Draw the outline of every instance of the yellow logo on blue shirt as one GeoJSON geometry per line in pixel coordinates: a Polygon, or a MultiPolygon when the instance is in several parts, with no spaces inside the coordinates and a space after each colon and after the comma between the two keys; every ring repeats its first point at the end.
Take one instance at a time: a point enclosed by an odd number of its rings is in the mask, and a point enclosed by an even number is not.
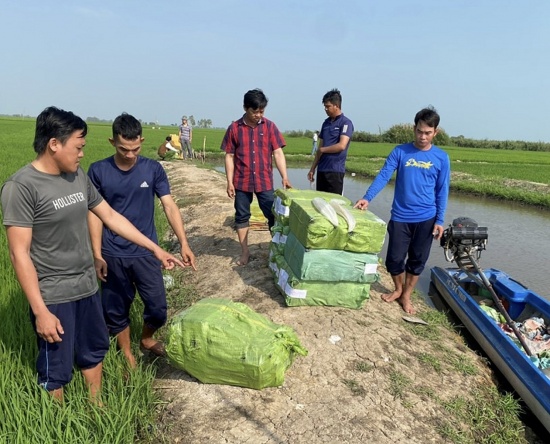
{"type": "Polygon", "coordinates": [[[430,160],[429,162],[423,161],[417,161],[414,159],[410,159],[406,162],[405,166],[408,167],[410,166],[420,168],[426,169],[430,169],[433,165],[433,164],[430,160]]]}

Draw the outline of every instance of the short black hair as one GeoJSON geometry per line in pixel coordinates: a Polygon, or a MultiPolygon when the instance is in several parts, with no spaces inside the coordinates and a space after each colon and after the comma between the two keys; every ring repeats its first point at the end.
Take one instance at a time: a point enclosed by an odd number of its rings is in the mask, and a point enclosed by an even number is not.
{"type": "Polygon", "coordinates": [[[415,116],[414,121],[416,127],[421,120],[430,127],[437,129],[440,122],[440,117],[436,110],[433,106],[429,106],[424,108],[418,112],[415,116]]]}
{"type": "Polygon", "coordinates": [[[260,109],[264,109],[268,103],[268,99],[260,88],[256,88],[245,93],[243,103],[245,110],[250,108],[255,110],[260,109]]]}
{"type": "Polygon", "coordinates": [[[45,152],[50,139],[54,138],[58,140],[63,144],[69,139],[74,132],[80,130],[84,138],[87,133],[87,125],[84,120],[72,112],[63,110],[53,106],[44,109],[38,116],[36,120],[35,138],[33,144],[34,151],[39,155],[45,152]]]}
{"type": "Polygon", "coordinates": [[[334,88],[326,93],[323,97],[322,103],[324,104],[328,102],[332,103],[334,105],[338,106],[338,108],[341,108],[342,98],[340,91],[338,89],[334,88]]]}
{"type": "Polygon", "coordinates": [[[115,118],[112,125],[112,131],[113,139],[115,139],[119,136],[127,140],[134,140],[142,136],[142,126],[140,122],[136,118],[129,114],[125,112],[115,118]]]}

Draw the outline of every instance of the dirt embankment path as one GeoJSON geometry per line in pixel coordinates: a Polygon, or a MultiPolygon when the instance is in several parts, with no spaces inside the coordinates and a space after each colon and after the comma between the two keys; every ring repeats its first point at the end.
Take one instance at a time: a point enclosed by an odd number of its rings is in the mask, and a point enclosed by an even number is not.
{"type": "Polygon", "coordinates": [[[247,266],[239,267],[235,264],[240,248],[230,222],[233,215],[233,204],[226,194],[225,177],[217,172],[198,168],[188,162],[165,162],[165,167],[170,178],[174,197],[187,199],[191,204],[182,208],[190,245],[197,256],[199,269],[190,278],[201,297],[222,297],[245,303],[274,322],[291,326],[310,353],[305,357],[298,356],[287,372],[284,386],[276,388],[267,388],[260,391],[232,386],[202,384],[182,371],[162,365],[156,384],[167,404],[163,412],[162,422],[170,443],[293,443],[440,443],[446,441],[439,432],[449,418],[441,404],[457,397],[469,399],[476,387],[492,383],[489,371],[478,356],[465,347],[457,335],[441,328],[441,338],[435,343],[413,332],[418,326],[407,324],[402,318],[403,313],[397,303],[384,303],[379,296],[391,288],[389,276],[381,270],[381,281],[371,286],[371,298],[360,311],[335,307],[286,307],[267,265],[270,237],[268,231],[251,231],[250,238],[252,260],[247,266]],[[478,371],[474,376],[464,375],[452,367],[451,362],[463,359],[471,363],[478,371]],[[431,362],[429,357],[439,358],[439,368],[431,362]]]}

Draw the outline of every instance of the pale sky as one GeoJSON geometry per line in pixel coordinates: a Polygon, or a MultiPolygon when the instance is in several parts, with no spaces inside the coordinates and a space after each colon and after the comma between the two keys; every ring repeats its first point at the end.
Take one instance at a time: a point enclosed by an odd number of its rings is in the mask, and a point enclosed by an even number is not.
{"type": "Polygon", "coordinates": [[[23,114],[35,116],[51,104],[85,117],[112,119],[124,111],[148,122],[179,123],[183,114],[212,120],[215,127],[225,127],[242,115],[242,98],[247,89],[262,88],[270,100],[265,115],[282,130],[319,129],[325,116],[321,101],[325,92],[337,87],[343,95],[342,111],[352,119],[356,130],[377,133],[399,123],[411,123],[417,110],[433,104],[441,116],[441,126],[450,135],[478,139],[550,141],[550,2],[546,0],[355,0],[338,2],[325,0],[246,1],[242,0],[90,1],[0,0],[0,114],[23,114]]]}

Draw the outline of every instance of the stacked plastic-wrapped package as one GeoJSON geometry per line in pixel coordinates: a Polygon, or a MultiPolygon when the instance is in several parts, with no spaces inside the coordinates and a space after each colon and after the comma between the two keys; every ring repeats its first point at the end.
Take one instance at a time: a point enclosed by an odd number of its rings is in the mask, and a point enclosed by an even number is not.
{"type": "Polygon", "coordinates": [[[369,299],[370,284],[378,280],[378,255],[382,248],[386,230],[386,223],[371,212],[353,209],[351,201],[343,196],[310,190],[278,189],[275,193],[275,200],[273,209],[276,219],[270,253],[270,267],[273,272],[276,284],[283,295],[288,306],[318,305],[337,306],[352,308],[361,308],[365,300],[369,299]]]}

